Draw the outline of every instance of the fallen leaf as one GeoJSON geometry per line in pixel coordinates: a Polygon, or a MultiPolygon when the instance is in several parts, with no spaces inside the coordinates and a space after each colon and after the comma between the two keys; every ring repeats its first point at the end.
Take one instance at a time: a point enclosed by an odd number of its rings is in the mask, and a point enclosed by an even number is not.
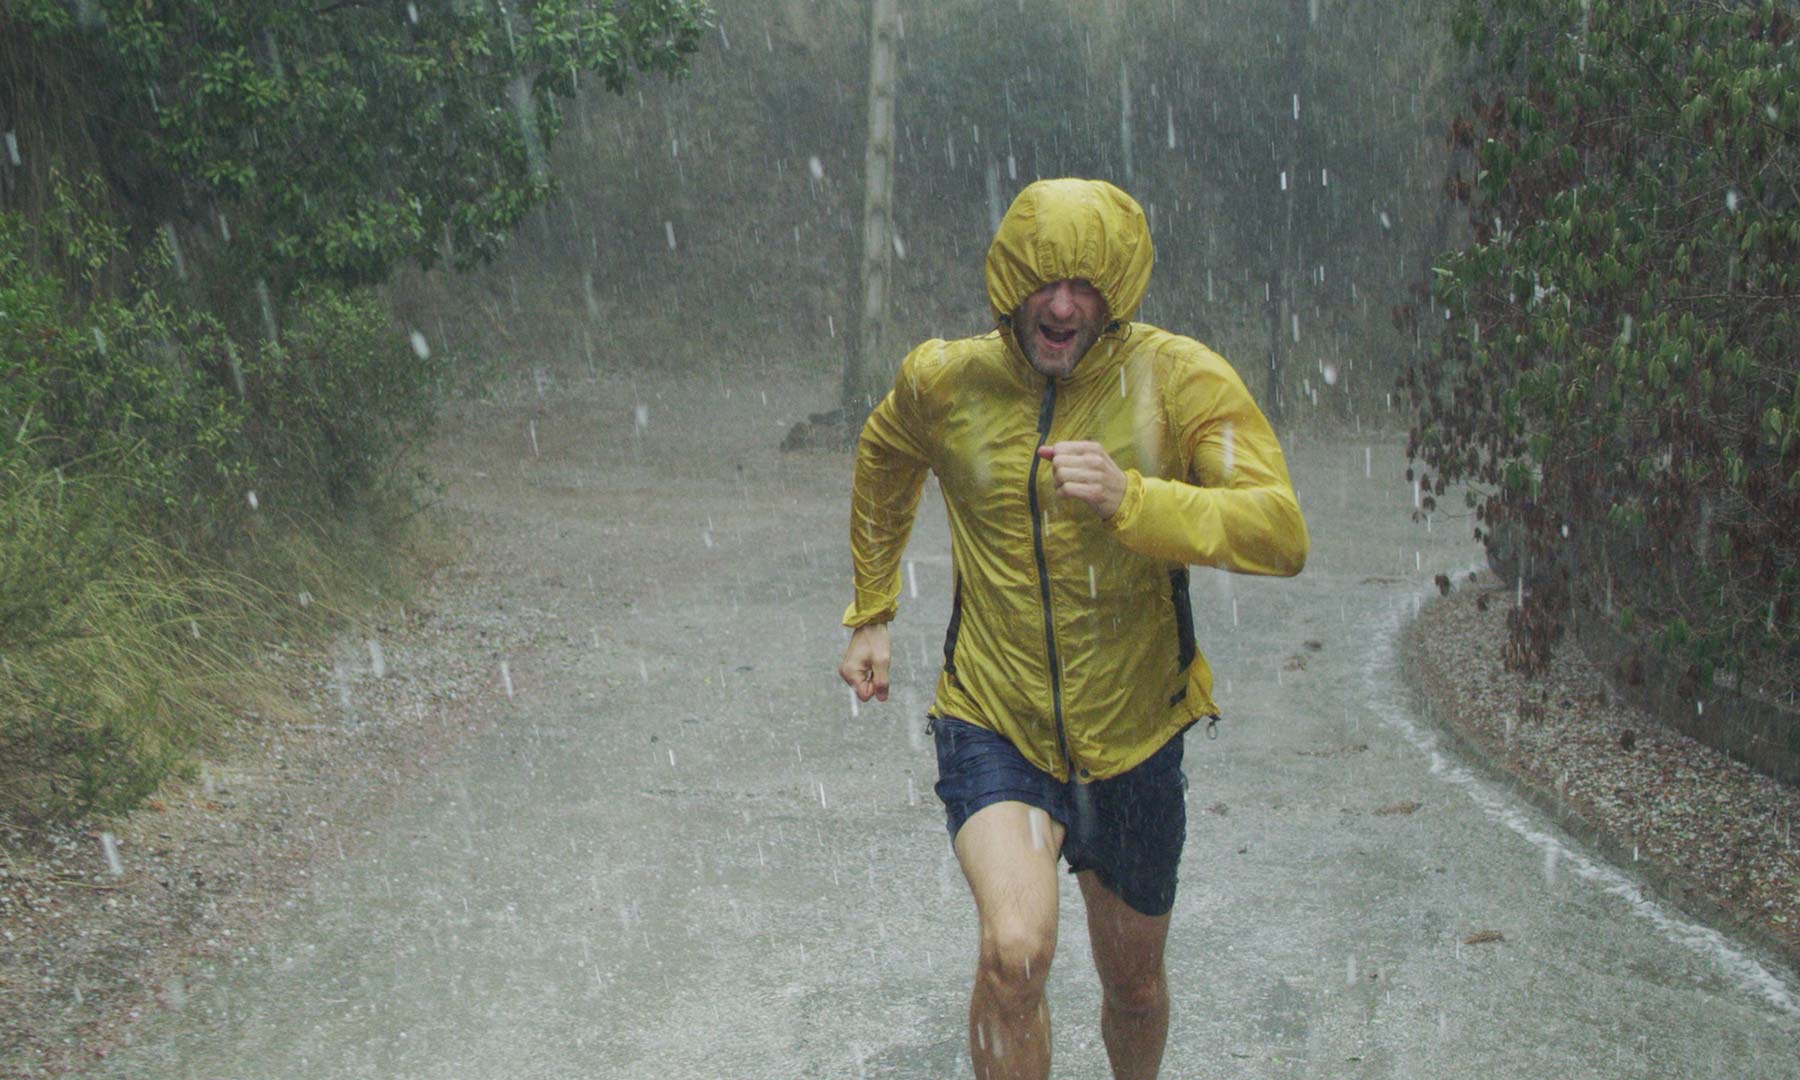
{"type": "Polygon", "coordinates": [[[1463,944],[1470,945],[1504,942],[1504,936],[1499,930],[1481,930],[1464,939],[1463,944]]]}
{"type": "Polygon", "coordinates": [[[1378,816],[1404,815],[1411,814],[1420,808],[1423,804],[1410,800],[1404,800],[1378,808],[1373,813],[1378,816]]]}

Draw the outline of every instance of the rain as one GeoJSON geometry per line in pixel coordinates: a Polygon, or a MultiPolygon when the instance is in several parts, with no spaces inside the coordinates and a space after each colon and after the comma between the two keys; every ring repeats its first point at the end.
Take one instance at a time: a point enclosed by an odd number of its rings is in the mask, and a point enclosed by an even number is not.
{"type": "MultiPolygon", "coordinates": [[[[202,650],[176,688],[230,719],[142,741],[172,763],[125,808],[90,812],[44,834],[63,871],[0,875],[0,923],[55,886],[99,926],[139,921],[129,978],[60,968],[30,992],[73,1051],[0,1045],[0,1074],[114,1077],[974,1077],[970,1054],[1030,1054],[968,1016],[981,927],[938,797],[945,707],[1037,675],[1125,697],[1135,658],[1178,643],[1119,639],[1143,611],[1191,612],[1191,640],[1219,715],[1184,717],[1185,840],[1165,959],[1173,1019],[1161,1076],[1800,1076],[1800,979],[1786,954],[1669,899],[1637,835],[1607,847],[1579,819],[1580,771],[1519,779],[1551,710],[1477,673],[1435,697],[1418,672],[1423,612],[1460,598],[1524,612],[1529,572],[1495,572],[1468,486],[1416,475],[1407,371],[1457,325],[1494,333],[1434,292],[1434,260],[1489,229],[1445,196],[1460,153],[1447,134],[1472,95],[1447,13],[1426,2],[760,0],[570,5],[579,12],[677,12],[693,23],[619,45],[630,18],[564,29],[524,0],[512,5],[329,4],[311,16],[404,53],[394,66],[282,18],[215,42],[240,92],[276,101],[311,86],[320,115],[270,109],[231,134],[232,159],[154,196],[104,257],[97,232],[38,232],[18,249],[66,278],[57,303],[108,309],[65,337],[96,365],[116,358],[183,416],[103,414],[120,435],[78,454],[201,478],[146,502],[176,566],[228,531],[237,545],[197,597],[143,593],[158,634],[202,650]],[[1013,197],[1036,179],[1104,177],[1141,205],[1156,257],[1142,305],[1081,358],[1133,355],[1085,398],[1080,365],[1057,386],[1009,349],[1015,313],[990,308],[988,246],[1013,197]],[[1142,500],[1187,498],[1186,538],[1276,466],[1291,475],[1311,545],[1300,573],[1230,573],[1223,539],[1185,571],[1158,537],[1063,494],[1032,443],[971,429],[974,355],[1012,361],[980,377],[1011,386],[1042,447],[1106,438],[1142,500]],[[861,584],[893,606],[888,684],[869,698],[839,673],[861,584]],[[904,430],[872,467],[916,474],[916,506],[867,503],[853,481],[878,422],[904,430]],[[889,558],[860,580],[849,547],[853,512],[878,523],[889,558]],[[995,565],[969,563],[953,544],[970,527],[1023,538],[995,565]],[[1505,699],[1495,737],[1458,733],[1455,703],[1505,699]],[[1025,650],[986,640],[987,602],[1033,630],[1025,650]],[[384,110],[385,128],[327,141],[337,108],[384,110]],[[1239,383],[1255,409],[1187,417],[1182,392],[1224,402],[1239,383]],[[215,623],[199,605],[242,594],[257,619],[215,623]],[[166,445],[138,426],[188,424],[166,445]]],[[[1057,870],[1051,1076],[1108,1076],[1110,1058],[1081,880],[1057,870]]],[[[6,98],[4,210],[50,223],[130,200],[49,179],[69,117],[19,113],[6,98]]],[[[130,74],[136,109],[199,143],[227,123],[170,65],[130,74]]],[[[1758,181],[1707,192],[1705,212],[1744,218],[1782,203],[1758,181]]],[[[1620,351],[1663,339],[1653,320],[1622,313],[1583,331],[1620,351]]],[[[1569,302],[1571,279],[1519,275],[1521,312],[1569,302]]],[[[3,424],[18,448],[50,443],[37,400],[3,424]]],[[[120,709],[168,713],[163,688],[119,685],[120,709]]],[[[125,5],[75,4],[76,25],[110,33],[125,5]]],[[[1039,853],[1064,833],[1035,808],[1020,829],[1039,853]]],[[[98,526],[68,533],[80,554],[124,549],[98,526]]],[[[1067,705],[1047,692],[1033,722],[1055,732],[1067,705]]],[[[1755,621],[1775,635],[1787,609],[1759,599],[1755,621]]],[[[1791,102],[1739,111],[1792,127],[1791,102]]],[[[30,578],[0,561],[9,593],[30,578]]],[[[1791,819],[1768,819],[1792,854],[1791,819]]],[[[1076,782],[1073,817],[1096,813],[1076,782]]]]}

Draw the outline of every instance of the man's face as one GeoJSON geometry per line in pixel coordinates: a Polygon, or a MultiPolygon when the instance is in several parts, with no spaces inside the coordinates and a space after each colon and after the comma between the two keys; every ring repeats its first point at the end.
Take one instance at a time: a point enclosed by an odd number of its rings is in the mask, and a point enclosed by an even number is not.
{"type": "Polygon", "coordinates": [[[1022,301],[1013,319],[1014,334],[1027,360],[1034,369],[1049,377],[1067,376],[1104,330],[1108,321],[1107,305],[1099,291],[1088,281],[1080,279],[1063,279],[1042,286],[1022,301]]]}

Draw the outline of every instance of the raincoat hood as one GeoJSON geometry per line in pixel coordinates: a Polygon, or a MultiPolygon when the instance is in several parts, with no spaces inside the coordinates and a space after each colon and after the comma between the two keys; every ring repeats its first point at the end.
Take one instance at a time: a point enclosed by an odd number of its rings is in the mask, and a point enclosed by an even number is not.
{"type": "Polygon", "coordinates": [[[1043,285],[1065,279],[1084,279],[1093,284],[1107,302],[1109,319],[1120,324],[1132,320],[1147,290],[1154,254],[1146,218],[1139,204],[1126,193],[1106,181],[1066,178],[1036,181],[1019,193],[1003,218],[987,253],[985,271],[988,300],[997,322],[1005,325],[1023,300],[1043,285]]]}

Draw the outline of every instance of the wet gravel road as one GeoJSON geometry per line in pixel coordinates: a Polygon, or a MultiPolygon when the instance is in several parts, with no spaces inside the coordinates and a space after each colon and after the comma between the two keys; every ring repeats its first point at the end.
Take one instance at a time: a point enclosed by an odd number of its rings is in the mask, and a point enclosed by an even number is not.
{"type": "MultiPolygon", "coordinates": [[[[185,991],[93,1075],[140,1078],[739,1078],[967,1076],[962,1029],[976,924],[943,830],[924,718],[949,599],[947,539],[933,491],[912,544],[891,701],[855,710],[835,674],[849,571],[844,536],[848,456],[776,452],[786,422],[818,406],[819,392],[778,376],[750,388],[703,379],[646,388],[611,379],[476,410],[439,463],[455,510],[483,545],[517,568],[506,603],[553,629],[547,644],[508,663],[508,717],[457,750],[231,961],[191,973],[185,991]]],[[[1636,896],[1629,879],[1592,860],[1520,800],[1448,760],[1397,678],[1396,638],[1439,572],[1459,573],[1478,559],[1465,522],[1415,526],[1396,441],[1347,437],[1288,445],[1314,545],[1309,568],[1293,581],[1194,574],[1195,614],[1226,714],[1216,741],[1189,734],[1190,831],[1169,949],[1174,1020],[1166,1077],[1800,1077],[1800,991],[1744,952],[1636,896]]],[[[1106,1076],[1083,921],[1066,916],[1050,990],[1058,1076],[1106,1076]]],[[[1065,916],[1079,910],[1074,881],[1065,879],[1065,916]]]]}

